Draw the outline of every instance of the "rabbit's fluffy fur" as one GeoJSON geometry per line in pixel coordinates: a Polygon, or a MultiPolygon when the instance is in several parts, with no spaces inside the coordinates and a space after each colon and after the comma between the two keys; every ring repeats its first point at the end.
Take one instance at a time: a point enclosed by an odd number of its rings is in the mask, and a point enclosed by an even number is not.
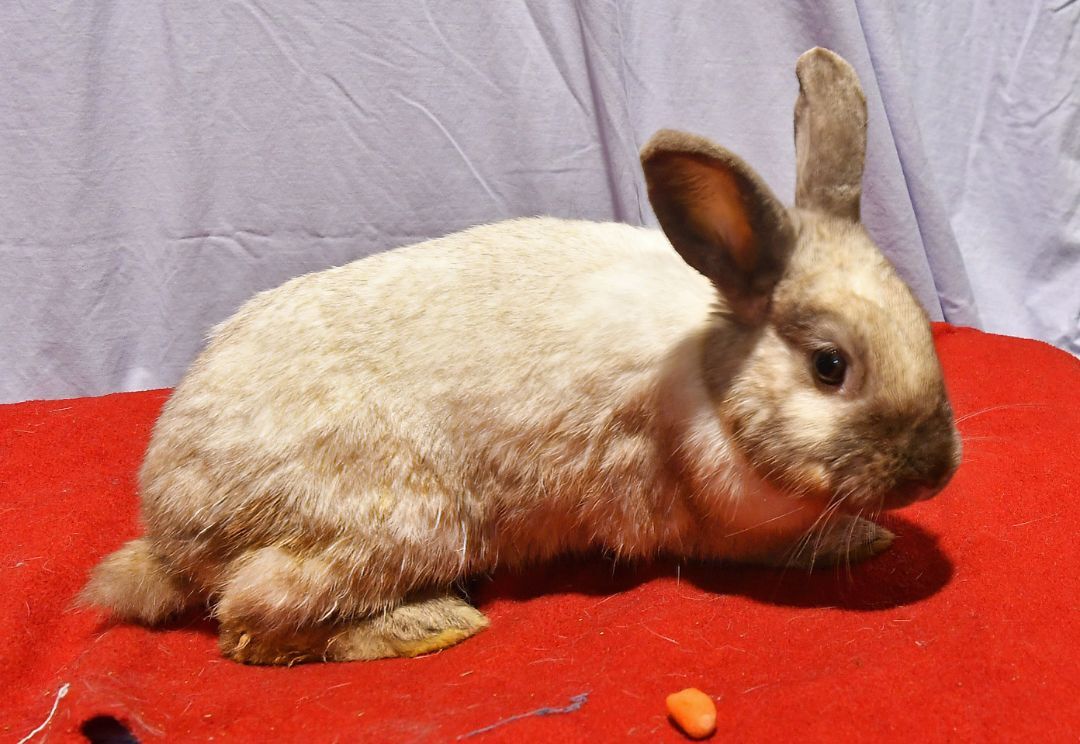
{"type": "MultiPolygon", "coordinates": [[[[448,646],[482,629],[488,621],[450,590],[469,575],[599,546],[619,556],[678,555],[800,565],[863,558],[887,547],[892,535],[860,516],[927,496],[945,484],[959,460],[959,446],[925,314],[856,221],[859,183],[828,184],[836,169],[816,175],[812,195],[785,211],[743,162],[705,140],[664,131],[642,153],[652,200],[665,231],[537,217],[488,225],[298,278],[256,297],[219,327],[160,415],[140,476],[145,534],[101,563],[82,596],[124,618],[154,623],[196,602],[210,602],[221,624],[221,649],[234,659],[256,663],[410,655],[448,646]],[[825,347],[842,349],[849,368],[842,387],[834,390],[814,377],[813,353],[825,347]]],[[[799,61],[861,103],[853,71],[831,53],[816,49],[799,61]]],[[[811,124],[857,139],[861,133],[814,120],[814,92],[804,89],[811,124]]]]}

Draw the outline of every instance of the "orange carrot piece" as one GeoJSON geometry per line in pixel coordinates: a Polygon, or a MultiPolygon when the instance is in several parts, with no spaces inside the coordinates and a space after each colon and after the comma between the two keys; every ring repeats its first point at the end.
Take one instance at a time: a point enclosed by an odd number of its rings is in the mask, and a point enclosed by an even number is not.
{"type": "Polygon", "coordinates": [[[681,691],[668,695],[666,699],[666,707],[671,717],[682,731],[692,739],[701,739],[707,737],[716,730],[716,708],[712,698],[696,688],[688,688],[681,691]]]}

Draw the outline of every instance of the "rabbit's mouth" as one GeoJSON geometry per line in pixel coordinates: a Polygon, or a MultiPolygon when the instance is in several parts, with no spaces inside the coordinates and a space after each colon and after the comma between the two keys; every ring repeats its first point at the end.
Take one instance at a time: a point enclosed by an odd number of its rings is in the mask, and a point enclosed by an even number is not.
{"type": "MultiPolygon", "coordinates": [[[[880,487],[871,486],[863,488],[848,482],[841,488],[834,491],[832,496],[823,500],[828,508],[835,505],[839,511],[858,516],[864,514],[868,509],[875,512],[895,510],[932,498],[942,490],[951,478],[951,471],[948,475],[933,481],[917,479],[905,480],[883,491],[880,487]]],[[[820,496],[816,500],[822,500],[820,496]]]]}
{"type": "Polygon", "coordinates": [[[961,456],[961,449],[958,437],[955,437],[950,448],[944,456],[937,456],[929,467],[925,466],[920,468],[920,475],[914,477],[910,475],[885,494],[883,501],[883,509],[897,509],[921,501],[927,500],[942,491],[951,480],[959,465],[961,456]]]}
{"type": "Polygon", "coordinates": [[[959,459],[958,453],[953,460],[944,460],[941,466],[918,478],[909,478],[900,482],[882,497],[882,508],[887,510],[896,509],[929,499],[940,493],[951,480],[956,471],[959,459]]]}
{"type": "Polygon", "coordinates": [[[933,497],[941,490],[941,486],[922,483],[910,483],[888,493],[882,499],[882,509],[891,510],[901,508],[933,497]]]}

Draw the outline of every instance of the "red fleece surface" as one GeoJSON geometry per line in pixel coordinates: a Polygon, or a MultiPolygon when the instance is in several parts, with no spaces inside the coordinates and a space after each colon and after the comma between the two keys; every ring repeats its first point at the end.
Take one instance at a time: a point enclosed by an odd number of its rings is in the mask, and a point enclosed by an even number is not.
{"type": "Polygon", "coordinates": [[[865,565],[807,573],[679,562],[613,566],[602,558],[581,558],[476,582],[472,596],[493,622],[490,630],[455,648],[425,658],[283,668],[248,668],[219,658],[213,624],[194,616],[160,630],[103,623],[94,613],[68,609],[93,563],[138,533],[135,472],[166,391],[0,406],[0,486],[2,493],[0,739],[15,742],[46,720],[61,684],[71,684],[50,722],[32,741],[78,741],[80,723],[100,713],[122,720],[141,741],[451,741],[468,736],[468,741],[678,741],[663,710],[666,693],[694,685],[716,697],[719,741],[807,741],[1076,741],[1080,728],[1078,497],[1080,493],[1080,361],[1041,343],[939,326],[937,340],[966,447],[964,464],[944,494],[885,519],[899,536],[891,550],[865,565]]]}

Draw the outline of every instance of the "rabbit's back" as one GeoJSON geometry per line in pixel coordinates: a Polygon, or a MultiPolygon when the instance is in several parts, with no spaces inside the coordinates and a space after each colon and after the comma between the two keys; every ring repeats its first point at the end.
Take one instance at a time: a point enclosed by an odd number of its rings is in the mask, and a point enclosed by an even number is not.
{"type": "MultiPolygon", "coordinates": [[[[503,559],[538,557],[602,538],[605,528],[654,548],[661,535],[646,534],[657,521],[646,517],[670,489],[657,445],[655,402],[658,371],[679,342],[704,326],[715,296],[710,283],[683,262],[659,232],[627,226],[535,218],[484,226],[296,279],[256,297],[215,331],[208,346],[173,396],[159,420],[141,476],[145,515],[152,535],[175,542],[168,554],[230,552],[260,543],[333,541],[345,531],[378,533],[396,542],[427,541],[426,551],[460,570],[462,561],[482,567],[501,551],[503,559]],[[552,520],[543,545],[514,539],[518,533],[535,534],[536,519],[552,520]]],[[[679,518],[664,522],[664,529],[678,529],[679,518]]]]}

